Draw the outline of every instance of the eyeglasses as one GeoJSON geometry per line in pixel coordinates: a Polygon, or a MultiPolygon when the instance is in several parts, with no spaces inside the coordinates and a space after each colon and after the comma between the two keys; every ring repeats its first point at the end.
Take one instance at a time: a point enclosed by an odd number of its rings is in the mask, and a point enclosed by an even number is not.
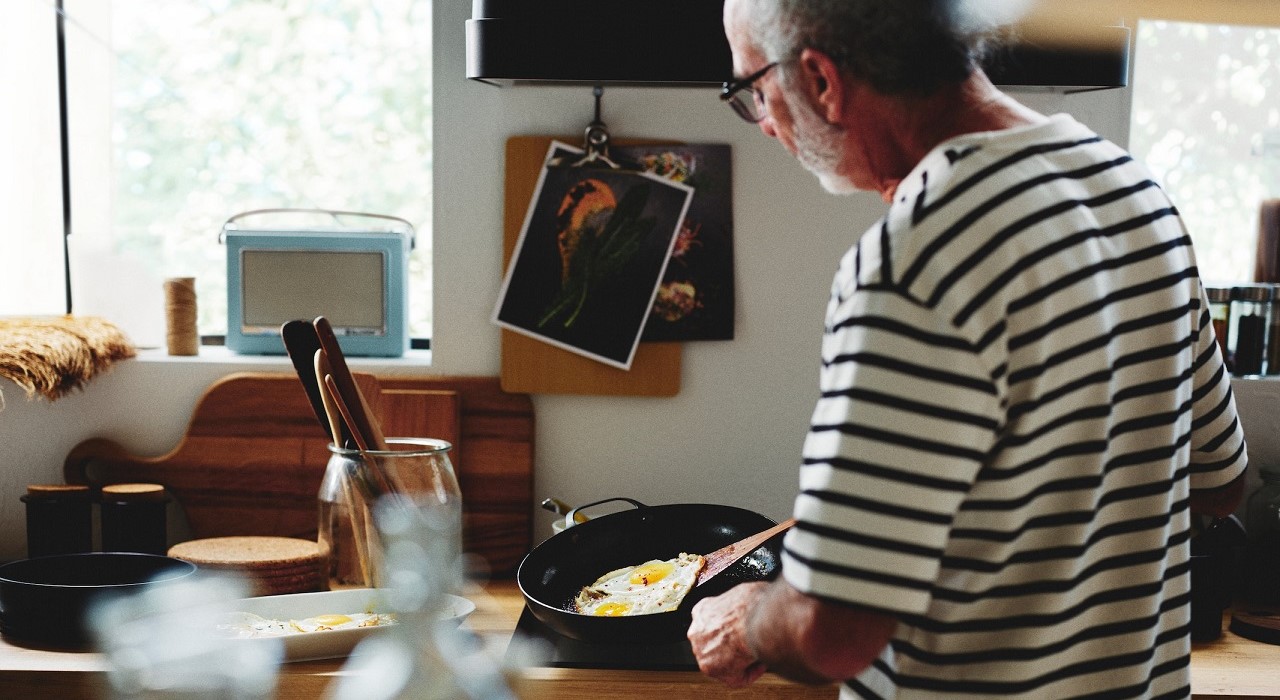
{"type": "Polygon", "coordinates": [[[739,80],[724,82],[720,96],[721,100],[727,102],[741,118],[751,123],[758,123],[764,120],[768,115],[763,94],[753,85],[780,62],[775,61],[768,64],[759,70],[748,76],[739,80]]]}

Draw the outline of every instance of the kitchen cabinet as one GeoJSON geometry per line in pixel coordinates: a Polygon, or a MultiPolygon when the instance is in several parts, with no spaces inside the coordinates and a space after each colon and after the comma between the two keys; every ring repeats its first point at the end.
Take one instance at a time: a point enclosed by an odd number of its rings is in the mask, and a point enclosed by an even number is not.
{"type": "MultiPolygon", "coordinates": [[[[695,672],[543,668],[530,668],[518,673],[515,679],[520,697],[525,700],[583,700],[607,697],[698,697],[702,700],[725,698],[758,698],[781,700],[831,700],[837,695],[835,686],[814,687],[795,684],[769,673],[747,689],[732,690],[695,672]]],[[[1280,698],[1280,647],[1254,642],[1225,630],[1221,639],[1193,646],[1191,666],[1193,698],[1209,700],[1280,698]]],[[[0,639],[0,698],[51,697],[70,699],[103,697],[106,666],[102,657],[94,653],[74,653],[19,647],[0,639]]],[[[523,598],[513,580],[499,580],[463,592],[478,608],[464,624],[480,636],[497,655],[504,650],[523,608],[523,598]]],[[[284,664],[281,668],[277,697],[281,700],[311,700],[322,696],[325,688],[342,669],[343,659],[284,664]]]]}

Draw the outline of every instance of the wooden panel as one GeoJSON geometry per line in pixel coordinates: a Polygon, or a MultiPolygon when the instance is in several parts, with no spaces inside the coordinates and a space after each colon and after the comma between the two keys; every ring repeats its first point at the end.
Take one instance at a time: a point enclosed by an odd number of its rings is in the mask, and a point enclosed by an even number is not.
{"type": "MultiPolygon", "coordinates": [[[[327,437],[314,415],[295,374],[243,373],[228,376],[212,385],[197,403],[186,433],[174,451],[157,457],[134,456],[109,439],[95,438],[75,446],[64,462],[64,476],[69,483],[105,484],[138,481],[163,484],[181,506],[194,536],[267,535],[314,538],[318,521],[316,497],[329,455],[327,437]]],[[[363,372],[355,374],[389,437],[438,437],[456,445],[451,455],[464,497],[464,550],[482,557],[496,575],[512,574],[531,545],[533,500],[533,415],[530,397],[503,392],[496,377],[438,377],[379,379],[363,372]]]]}
{"type": "MultiPolygon", "coordinates": [[[[507,392],[534,393],[671,396],[678,393],[681,381],[682,349],[680,343],[641,343],[638,347],[630,370],[622,370],[548,344],[524,335],[503,329],[501,333],[501,385],[507,392]]],[[[504,272],[513,253],[549,147],[553,139],[574,144],[574,139],[539,136],[516,136],[508,139],[506,146],[504,221],[504,272]]],[[[643,142],[619,140],[618,145],[637,145],[643,142]]]]}
{"type": "Polygon", "coordinates": [[[456,469],[462,460],[462,446],[460,440],[461,405],[457,392],[449,390],[386,389],[381,392],[381,403],[380,422],[386,437],[421,437],[445,440],[454,446],[449,456],[456,469]]]}

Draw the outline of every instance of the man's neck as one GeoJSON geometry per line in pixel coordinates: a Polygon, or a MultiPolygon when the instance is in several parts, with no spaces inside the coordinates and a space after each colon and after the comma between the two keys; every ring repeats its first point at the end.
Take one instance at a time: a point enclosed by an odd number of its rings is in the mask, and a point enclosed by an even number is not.
{"type": "Polygon", "coordinates": [[[975,70],[966,81],[952,88],[943,90],[927,98],[909,98],[899,101],[902,112],[900,124],[904,127],[898,132],[900,145],[904,147],[913,162],[918,162],[931,150],[944,141],[964,134],[995,131],[1032,125],[1045,121],[1047,117],[1024,106],[995,87],[981,70],[975,70]]]}
{"type": "Polygon", "coordinates": [[[884,132],[876,138],[862,140],[869,150],[867,157],[879,179],[878,188],[886,201],[890,201],[898,183],[931,151],[940,143],[963,134],[997,131],[1040,123],[1048,118],[1019,103],[996,88],[980,70],[975,70],[965,82],[924,98],[877,96],[871,98],[879,103],[879,118],[874,122],[884,132]]]}

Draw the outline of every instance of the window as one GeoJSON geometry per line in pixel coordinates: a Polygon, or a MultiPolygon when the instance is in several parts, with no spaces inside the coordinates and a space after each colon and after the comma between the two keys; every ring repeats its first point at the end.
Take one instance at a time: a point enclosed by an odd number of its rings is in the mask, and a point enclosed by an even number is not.
{"type": "MultiPolygon", "coordinates": [[[[234,214],[259,209],[296,208],[367,212],[404,218],[415,227],[417,244],[410,261],[410,333],[417,338],[431,335],[432,91],[431,1],[419,0],[65,0],[72,218],[72,283],[76,313],[95,313],[120,322],[131,334],[163,339],[162,280],[168,277],[196,277],[200,334],[220,336],[226,329],[225,251],[218,241],[222,224],[234,214]]],[[[32,26],[52,21],[55,0],[10,0],[0,14],[21,13],[32,26]]],[[[272,219],[277,225],[335,225],[331,217],[272,219]]],[[[54,57],[52,23],[46,37],[28,51],[54,57]]],[[[2,18],[3,33],[21,37],[30,33],[2,18]]],[[[33,93],[17,102],[44,103],[57,96],[33,93]]],[[[50,84],[42,77],[26,89],[50,84]]]]}
{"type": "Polygon", "coordinates": [[[63,254],[63,238],[57,77],[55,17],[45,3],[25,1],[0,3],[0,106],[0,184],[0,250],[0,315],[58,314],[66,310],[66,299],[63,254]]]}
{"type": "Polygon", "coordinates": [[[1137,26],[1130,147],[1133,153],[1151,168],[1183,215],[1196,246],[1202,278],[1215,282],[1248,282],[1253,280],[1259,205],[1263,199],[1280,197],[1280,29],[1142,20],[1137,26]]]}

